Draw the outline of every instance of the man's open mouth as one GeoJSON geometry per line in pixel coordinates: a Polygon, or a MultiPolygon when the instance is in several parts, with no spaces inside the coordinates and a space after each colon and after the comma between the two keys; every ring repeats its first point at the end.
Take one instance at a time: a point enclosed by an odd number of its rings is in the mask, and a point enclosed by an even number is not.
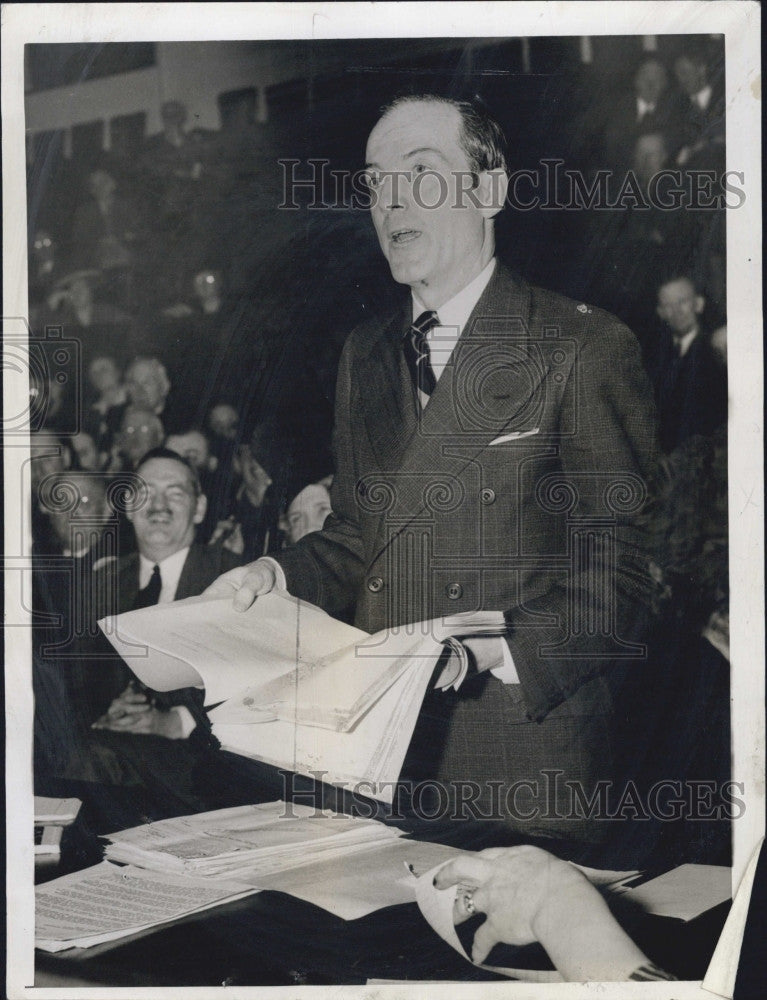
{"type": "Polygon", "coordinates": [[[390,237],[391,241],[396,245],[402,245],[411,242],[421,236],[421,231],[409,229],[402,229],[392,233],[390,237]]]}

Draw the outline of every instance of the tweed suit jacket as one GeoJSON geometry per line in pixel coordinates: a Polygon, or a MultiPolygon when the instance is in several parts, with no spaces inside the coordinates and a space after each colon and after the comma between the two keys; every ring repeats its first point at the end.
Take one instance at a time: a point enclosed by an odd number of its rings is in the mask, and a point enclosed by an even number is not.
{"type": "MultiPolygon", "coordinates": [[[[453,781],[534,780],[546,769],[557,768],[587,785],[609,773],[616,735],[612,713],[614,689],[626,663],[641,664],[650,592],[646,536],[638,521],[656,454],[653,398],[634,336],[611,315],[527,284],[499,263],[426,407],[421,410],[403,357],[402,338],[411,318],[409,297],[389,319],[360,326],[347,340],[339,368],[335,430],[336,474],[331,498],[333,510],[323,529],[278,556],[291,593],[333,612],[355,604],[355,625],[371,632],[466,610],[504,610],[519,685],[507,685],[487,674],[464,686],[457,697],[427,698],[411,749],[411,773],[453,781]]],[[[574,836],[577,823],[564,826],[574,836]]]]}

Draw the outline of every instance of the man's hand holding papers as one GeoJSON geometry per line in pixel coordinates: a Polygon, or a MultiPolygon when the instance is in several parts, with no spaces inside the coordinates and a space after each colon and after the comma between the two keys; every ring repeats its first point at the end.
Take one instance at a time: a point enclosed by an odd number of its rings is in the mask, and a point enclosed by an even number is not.
{"type": "Polygon", "coordinates": [[[374,787],[364,794],[390,801],[433,670],[447,642],[455,637],[501,635],[506,627],[501,612],[472,612],[384,631],[373,636],[336,620],[319,609],[278,589],[261,596],[245,614],[233,609],[231,596],[198,598],[138,610],[98,623],[144,684],[158,691],[204,686],[207,704],[219,704],[209,714],[214,734],[226,749],[303,774],[323,773],[323,780],[335,784],[366,782],[374,787]],[[391,786],[381,793],[378,786],[391,786]]]}

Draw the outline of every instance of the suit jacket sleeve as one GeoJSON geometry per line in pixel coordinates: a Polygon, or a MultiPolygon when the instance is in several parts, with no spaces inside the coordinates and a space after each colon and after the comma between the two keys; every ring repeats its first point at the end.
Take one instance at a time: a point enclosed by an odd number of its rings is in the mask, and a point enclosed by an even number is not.
{"type": "Polygon", "coordinates": [[[562,411],[566,422],[574,421],[575,433],[563,436],[561,447],[562,483],[571,484],[578,501],[572,512],[582,522],[612,521],[611,541],[601,544],[599,529],[591,537],[597,539],[582,567],[566,578],[558,576],[554,587],[525,604],[527,623],[531,612],[557,619],[549,626],[523,627],[519,607],[506,612],[510,646],[529,717],[538,722],[590,680],[615,665],[620,643],[639,643],[646,638],[654,584],[649,570],[650,532],[639,512],[649,501],[641,498],[654,479],[656,452],[654,403],[636,340],[629,330],[614,321],[601,324],[581,344],[563,396],[562,411]],[[605,473],[614,475],[613,491],[607,494],[605,473]]]}

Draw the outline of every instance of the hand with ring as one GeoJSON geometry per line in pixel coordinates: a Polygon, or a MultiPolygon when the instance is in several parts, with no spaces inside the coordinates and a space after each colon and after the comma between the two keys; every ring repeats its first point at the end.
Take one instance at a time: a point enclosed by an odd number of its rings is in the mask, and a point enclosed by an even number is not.
{"type": "Polygon", "coordinates": [[[509,848],[492,848],[474,854],[466,853],[450,861],[438,871],[433,883],[440,890],[458,885],[454,910],[455,921],[460,923],[481,912],[488,916],[475,933],[472,950],[472,961],[481,964],[495,945],[502,942],[519,946],[539,941],[565,979],[575,981],[627,979],[631,973],[648,960],[614,919],[600,894],[577,868],[537,847],[525,845],[509,848]]]}

